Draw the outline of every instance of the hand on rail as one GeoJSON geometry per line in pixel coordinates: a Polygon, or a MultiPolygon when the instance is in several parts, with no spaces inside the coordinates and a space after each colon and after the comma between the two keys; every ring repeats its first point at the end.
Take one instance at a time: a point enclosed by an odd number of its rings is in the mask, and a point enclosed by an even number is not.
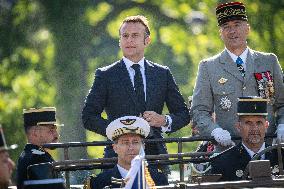
{"type": "Polygon", "coordinates": [[[234,143],[231,139],[231,136],[229,132],[228,131],[221,128],[217,128],[215,129],[211,132],[211,136],[213,136],[216,141],[217,142],[221,145],[223,146],[227,146],[234,145],[234,143]]]}

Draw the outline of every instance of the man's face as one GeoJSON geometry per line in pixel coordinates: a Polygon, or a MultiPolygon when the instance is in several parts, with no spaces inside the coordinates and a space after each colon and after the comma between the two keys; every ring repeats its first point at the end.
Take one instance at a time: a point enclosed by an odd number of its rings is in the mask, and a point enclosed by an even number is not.
{"type": "Polygon", "coordinates": [[[247,22],[246,21],[236,20],[232,20],[234,21],[229,21],[220,26],[220,31],[219,29],[220,35],[225,44],[226,48],[232,51],[236,49],[238,49],[243,48],[247,46],[246,41],[248,35],[250,30],[250,28],[247,22]]]}
{"type": "Polygon", "coordinates": [[[138,61],[144,57],[144,51],[145,47],[149,44],[150,40],[149,36],[146,36],[145,30],[145,26],[143,24],[139,23],[129,22],[130,23],[125,23],[121,26],[120,31],[120,47],[122,50],[124,56],[129,59],[133,61],[138,61]]]}
{"type": "Polygon", "coordinates": [[[9,184],[12,172],[15,166],[14,162],[9,158],[9,155],[7,151],[1,151],[0,154],[0,186],[3,185],[7,185],[9,184]]]}
{"type": "Polygon", "coordinates": [[[53,125],[46,125],[42,126],[36,126],[36,130],[37,136],[38,139],[40,144],[50,143],[54,143],[58,142],[59,135],[58,134],[57,130],[57,126],[53,125]]]}
{"type": "Polygon", "coordinates": [[[240,120],[237,124],[237,128],[239,131],[243,141],[247,147],[252,147],[259,146],[263,144],[266,130],[268,126],[268,123],[266,119],[262,116],[242,116],[241,115],[240,120]]]}
{"type": "Polygon", "coordinates": [[[135,156],[139,154],[140,147],[142,146],[142,139],[139,135],[135,134],[127,134],[120,136],[117,141],[113,144],[113,148],[115,152],[116,152],[118,156],[118,160],[119,164],[123,166],[124,165],[130,166],[131,165],[131,161],[135,156]]]}

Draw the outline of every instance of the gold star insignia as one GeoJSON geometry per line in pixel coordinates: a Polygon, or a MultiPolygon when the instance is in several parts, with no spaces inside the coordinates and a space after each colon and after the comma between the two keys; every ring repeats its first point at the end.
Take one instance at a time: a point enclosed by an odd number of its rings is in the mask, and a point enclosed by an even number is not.
{"type": "Polygon", "coordinates": [[[222,84],[226,83],[228,79],[226,79],[222,77],[223,78],[221,78],[217,81],[221,84],[222,84]]]}

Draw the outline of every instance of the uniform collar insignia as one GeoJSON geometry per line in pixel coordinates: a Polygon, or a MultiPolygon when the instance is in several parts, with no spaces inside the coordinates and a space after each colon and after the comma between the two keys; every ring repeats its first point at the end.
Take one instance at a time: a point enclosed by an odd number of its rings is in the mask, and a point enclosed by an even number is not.
{"type": "Polygon", "coordinates": [[[41,155],[45,154],[46,153],[40,150],[34,149],[30,150],[32,151],[32,154],[41,155]]]}
{"type": "Polygon", "coordinates": [[[227,82],[229,80],[227,79],[226,79],[222,77],[223,78],[221,78],[217,81],[221,84],[223,84],[227,82]]]}

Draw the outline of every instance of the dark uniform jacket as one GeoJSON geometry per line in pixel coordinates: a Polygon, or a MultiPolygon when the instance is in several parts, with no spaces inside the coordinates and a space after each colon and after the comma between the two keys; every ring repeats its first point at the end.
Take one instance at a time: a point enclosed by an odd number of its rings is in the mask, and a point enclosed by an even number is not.
{"type": "MultiPolygon", "coordinates": [[[[82,112],[82,118],[84,127],[89,130],[97,133],[106,137],[106,126],[112,121],[120,117],[129,115],[138,116],[140,115],[138,101],[128,72],[125,63],[121,60],[106,67],[97,69],[94,82],[88,95],[86,98],[85,105],[82,112]],[[104,119],[100,114],[105,110],[108,119],[104,119]]],[[[165,104],[166,104],[172,119],[171,132],[174,132],[185,126],[189,123],[189,112],[182,96],[168,67],[164,66],[145,60],[146,94],[146,111],[154,111],[161,115],[165,104]]],[[[153,143],[145,145],[145,154],[163,154],[167,153],[165,144],[159,143],[153,143]]],[[[151,127],[151,131],[148,138],[162,138],[161,128],[151,127]]],[[[114,152],[112,154],[108,148],[106,151],[105,157],[110,157],[114,156],[114,152]]]]}
{"type": "MultiPolygon", "coordinates": [[[[101,189],[105,187],[106,186],[110,186],[113,188],[120,188],[120,184],[112,184],[111,182],[111,178],[113,177],[118,179],[122,179],[122,177],[119,171],[117,166],[114,167],[114,168],[106,170],[101,173],[95,177],[91,177],[90,182],[91,189],[101,189]]],[[[153,180],[154,181],[156,186],[159,186],[168,185],[168,181],[164,174],[160,173],[155,169],[150,169],[149,167],[149,171],[153,180]]]]}
{"type": "MultiPolygon", "coordinates": [[[[212,166],[211,173],[214,174],[222,174],[220,181],[231,181],[242,180],[242,177],[245,171],[247,165],[251,159],[251,158],[244,146],[241,143],[231,148],[220,154],[212,159],[211,166],[212,166]]],[[[276,150],[272,150],[272,151],[265,153],[265,158],[266,160],[270,160],[270,164],[274,169],[276,173],[277,171],[278,163],[277,152],[276,150]]],[[[278,171],[279,173],[279,168],[278,171]]]]}
{"type": "Polygon", "coordinates": [[[49,153],[45,151],[40,147],[36,145],[30,144],[26,144],[26,145],[18,160],[17,167],[17,187],[18,189],[22,189],[23,187],[23,182],[26,180],[28,180],[27,175],[27,170],[28,166],[35,164],[43,163],[48,162],[53,162],[54,160],[49,153]]]}

